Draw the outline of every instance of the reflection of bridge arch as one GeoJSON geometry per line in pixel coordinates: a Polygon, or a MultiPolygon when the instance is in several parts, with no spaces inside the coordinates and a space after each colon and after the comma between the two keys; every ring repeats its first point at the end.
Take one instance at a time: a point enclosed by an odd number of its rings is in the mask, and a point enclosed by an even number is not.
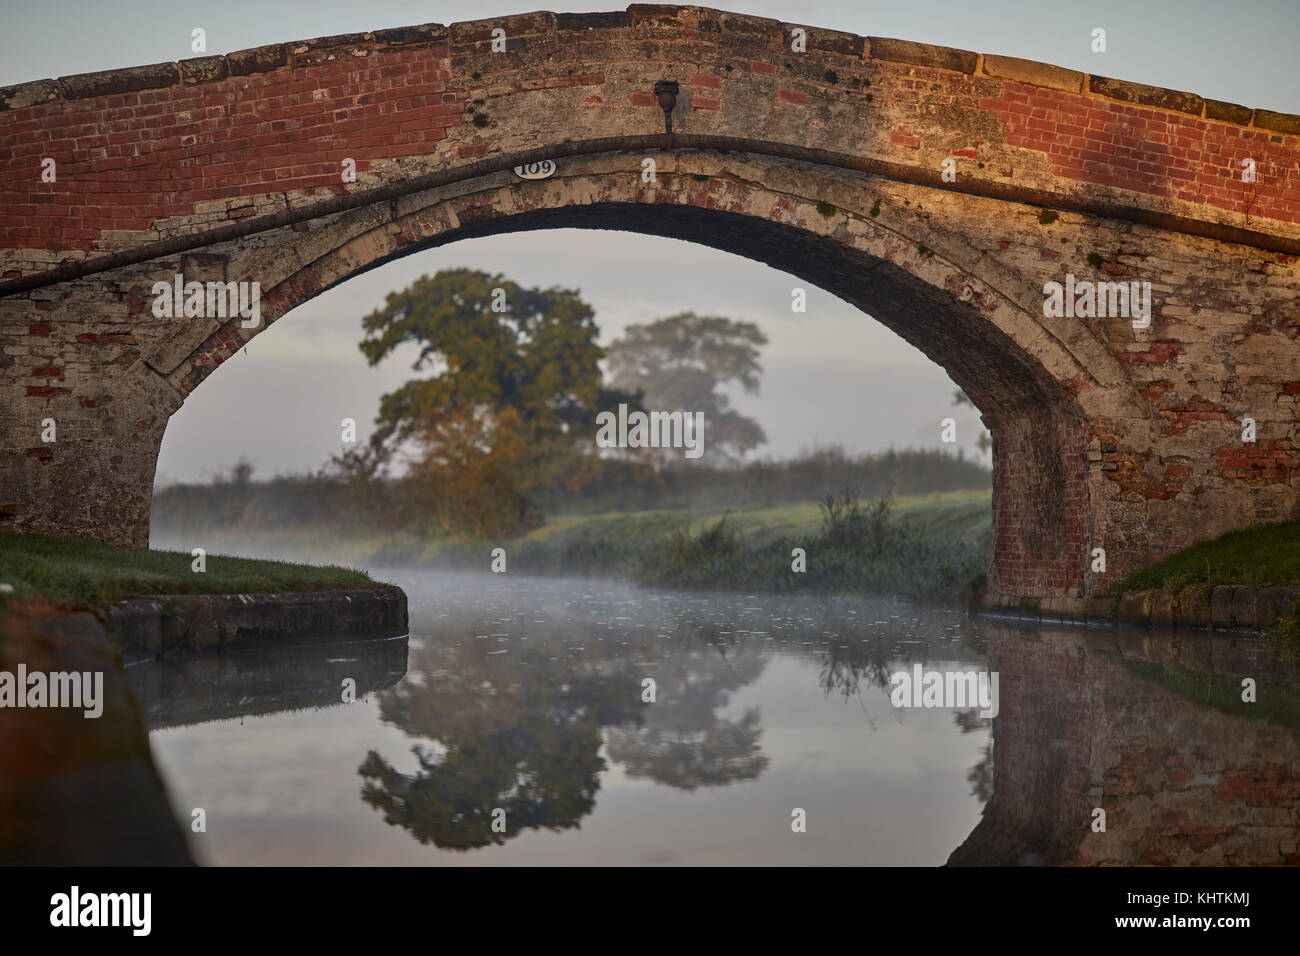
{"type": "Polygon", "coordinates": [[[1293,683],[1277,681],[1284,673],[1255,642],[1189,635],[1172,648],[1163,643],[1098,639],[1079,631],[1038,629],[1026,636],[1014,625],[981,621],[980,630],[989,640],[990,668],[1000,673],[1000,713],[994,721],[993,791],[980,823],[950,857],[948,865],[1259,865],[1300,863],[1296,815],[1300,800],[1300,696],[1293,683]],[[1261,687],[1260,704],[1241,703],[1241,675],[1255,676],[1261,687]],[[1106,832],[1092,832],[1093,809],[1106,810],[1106,832]]]}

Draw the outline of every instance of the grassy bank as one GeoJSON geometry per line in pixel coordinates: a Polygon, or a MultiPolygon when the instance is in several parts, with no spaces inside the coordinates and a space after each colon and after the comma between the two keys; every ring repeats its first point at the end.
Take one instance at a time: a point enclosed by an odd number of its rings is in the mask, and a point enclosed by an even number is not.
{"type": "MultiPolygon", "coordinates": [[[[985,570],[990,519],[990,493],[977,491],[940,494],[862,504],[839,499],[828,509],[824,503],[804,503],[746,510],[661,511],[559,518],[506,546],[511,569],[531,573],[572,573],[617,575],[647,586],[789,592],[896,594],[920,600],[955,601],[967,583],[985,570]],[[792,570],[794,548],[802,548],[806,558],[804,571],[792,570]]],[[[431,561],[488,566],[489,542],[442,542],[424,555],[431,561]]]]}
{"type": "MultiPolygon", "coordinates": [[[[1115,607],[1125,593],[1160,588],[1175,596],[1189,587],[1203,586],[1206,593],[1215,586],[1239,586],[1260,588],[1300,586],[1300,521],[1286,521],[1234,531],[1214,539],[1193,545],[1129,576],[1113,587],[1111,594],[1115,607]]],[[[1300,662],[1300,603],[1294,603],[1269,632],[1274,651],[1293,668],[1300,662]]]]}
{"type": "Polygon", "coordinates": [[[938,534],[924,525],[946,526],[952,521],[923,513],[914,521],[896,520],[888,497],[865,504],[850,496],[828,496],[819,506],[817,528],[770,534],[747,534],[725,516],[695,532],[681,528],[643,552],[635,576],[640,583],[656,586],[760,591],[767,593],[800,593],[897,595],[919,601],[948,603],[957,602],[968,584],[984,571],[987,557],[987,535],[938,534]]]}
{"type": "Polygon", "coordinates": [[[1193,584],[1263,587],[1300,585],[1300,521],[1287,521],[1231,532],[1218,538],[1191,546],[1128,577],[1116,586],[1116,593],[1161,588],[1173,593],[1193,584]]]}
{"type": "Polygon", "coordinates": [[[274,532],[171,536],[159,529],[158,539],[176,547],[208,546],[221,550],[263,552],[272,547],[277,555],[362,563],[373,566],[421,566],[489,570],[492,548],[505,547],[509,573],[590,575],[623,578],[650,585],[909,594],[918,597],[954,596],[970,578],[984,571],[991,515],[989,491],[960,491],[893,499],[883,521],[870,529],[844,522],[827,537],[822,509],[816,501],[741,509],[712,508],[557,515],[532,532],[512,540],[479,540],[407,531],[370,536],[361,529],[349,536],[319,529],[278,530],[274,532]],[[803,547],[808,555],[808,571],[800,574],[790,571],[792,548],[803,547]],[[720,524],[720,532],[699,540],[720,524]]]}
{"type": "Polygon", "coordinates": [[[246,559],[207,554],[204,573],[192,571],[193,556],[189,552],[137,550],[89,541],[33,535],[0,534],[0,582],[14,587],[13,599],[25,599],[39,594],[54,602],[76,604],[101,603],[129,597],[156,594],[196,594],[326,590],[377,587],[377,583],[363,572],[336,566],[311,566],[277,561],[246,559]]]}

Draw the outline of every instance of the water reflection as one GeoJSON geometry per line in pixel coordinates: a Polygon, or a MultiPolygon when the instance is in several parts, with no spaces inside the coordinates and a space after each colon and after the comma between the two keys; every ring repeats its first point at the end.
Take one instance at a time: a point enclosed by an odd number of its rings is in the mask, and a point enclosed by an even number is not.
{"type": "MultiPolygon", "coordinates": [[[[154,750],[182,805],[215,805],[226,826],[221,841],[198,837],[200,859],[210,862],[300,861],[308,851],[287,841],[313,818],[312,859],[347,851],[347,862],[416,861],[375,832],[368,819],[406,836],[410,846],[449,851],[466,860],[521,845],[509,859],[550,860],[525,834],[560,833],[580,859],[607,858],[609,862],[736,861],[853,862],[848,850],[870,846],[885,862],[940,861],[978,811],[958,771],[950,787],[937,778],[976,760],[977,747],[956,739],[951,713],[895,714],[878,688],[887,680],[887,661],[979,662],[981,655],[963,636],[960,614],[916,614],[889,602],[656,594],[585,581],[457,581],[431,576],[402,582],[412,597],[412,636],[405,677],[364,704],[342,707],[335,697],[310,700],[333,707],[295,713],[306,697],[284,692],[285,713],[274,715],[275,667],[245,677],[268,692],[242,695],[232,685],[205,703],[191,700],[183,721],[200,720],[206,705],[214,723],[181,728],[175,701],[169,714],[150,706],[155,725],[154,750]],[[939,812],[951,822],[877,828],[860,810],[864,795],[885,817],[939,812]],[[923,782],[930,797],[918,801],[879,750],[914,749],[906,776],[923,782]],[[817,825],[808,841],[788,842],[790,799],[810,806],[817,825]],[[348,776],[361,818],[340,806],[348,776]],[[680,794],[688,803],[663,800],[657,794],[680,794]]],[[[201,696],[199,677],[186,678],[201,696]]]]}
{"type": "Polygon", "coordinates": [[[459,851],[504,842],[529,829],[564,830],[594,810],[606,757],[629,777],[688,791],[756,779],[767,767],[760,707],[747,707],[734,717],[723,715],[734,693],[758,680],[775,648],[788,641],[821,663],[819,684],[849,696],[863,680],[883,687],[886,659],[926,648],[914,620],[896,612],[881,620],[856,620],[856,602],[795,602],[722,595],[709,597],[592,591],[560,605],[520,611],[538,593],[528,584],[492,599],[456,603],[439,615],[434,635],[412,653],[408,680],[380,697],[380,717],[419,741],[411,749],[417,764],[412,772],[399,773],[381,753],[370,751],[361,766],[363,800],[422,843],[459,851]],[[815,626],[823,640],[797,642],[815,626]]]}
{"type": "Polygon", "coordinates": [[[199,842],[208,862],[595,862],[1041,864],[1296,862],[1300,695],[1256,641],[1014,624],[884,602],[651,593],[582,581],[466,581],[431,576],[400,581],[411,596],[412,640],[400,666],[377,651],[367,686],[379,689],[365,705],[262,717],[232,731],[230,717],[301,706],[340,676],[289,655],[224,671],[224,690],[204,690],[202,677],[172,679],[168,706],[146,705],[155,727],[215,717],[216,724],[163,731],[153,737],[163,772],[187,805],[222,805],[223,839],[199,842]],[[1000,711],[991,722],[972,711],[893,710],[888,677],[915,662],[937,669],[993,669],[1000,673],[1000,711]],[[1260,704],[1240,704],[1240,674],[1260,680],[1260,704]],[[793,837],[788,824],[794,805],[809,810],[809,833],[793,837]],[[1107,809],[1107,832],[1091,831],[1093,807],[1107,809]],[[281,771],[293,754],[295,775],[281,771]]]}
{"type": "Polygon", "coordinates": [[[411,679],[380,697],[380,718],[421,741],[411,748],[419,765],[414,773],[399,773],[378,752],[370,751],[358,771],[365,780],[361,798],[422,843],[460,850],[500,843],[526,829],[560,830],[573,826],[593,808],[605,763],[600,755],[601,727],[639,718],[634,679],[617,666],[602,668],[595,656],[552,656],[561,649],[536,639],[506,655],[495,654],[495,642],[472,639],[426,641],[413,657],[411,679]]]}
{"type": "Polygon", "coordinates": [[[336,644],[257,647],[181,657],[141,660],[126,665],[128,680],[149,726],[152,730],[229,718],[333,706],[342,703],[343,680],[352,679],[357,697],[398,683],[407,671],[408,638],[401,637],[378,640],[341,642],[336,644]]]}
{"type": "Polygon", "coordinates": [[[1001,712],[994,721],[991,795],[980,823],[949,859],[950,865],[1259,865],[1300,863],[1300,816],[1300,694],[1294,677],[1259,639],[1146,631],[1094,632],[985,622],[980,626],[988,646],[990,666],[1001,673],[1001,712]],[[1242,702],[1242,678],[1257,681],[1257,702],[1242,702]],[[1104,832],[1092,827],[1096,808],[1106,811],[1104,832]]]}

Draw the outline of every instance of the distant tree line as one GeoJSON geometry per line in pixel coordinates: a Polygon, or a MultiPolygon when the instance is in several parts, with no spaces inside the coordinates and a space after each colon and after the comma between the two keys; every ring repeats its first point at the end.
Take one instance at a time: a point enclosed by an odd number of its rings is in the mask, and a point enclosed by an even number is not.
{"type": "MultiPolygon", "coordinates": [[[[581,462],[591,472],[577,477],[558,472],[532,489],[538,508],[554,515],[700,507],[752,507],[816,501],[833,489],[850,488],[871,499],[891,492],[899,496],[991,487],[991,472],[982,462],[940,449],[907,449],[852,455],[834,446],[786,460],[757,461],[741,466],[696,463],[658,468],[648,462],[590,457],[581,462]]],[[[380,532],[405,528],[438,527],[437,513],[431,513],[425,475],[386,477],[348,472],[333,464],[314,474],[276,476],[267,480],[254,480],[245,461],[206,484],[175,484],[159,491],[153,501],[154,526],[171,531],[232,530],[270,530],[311,526],[380,532]]]]}

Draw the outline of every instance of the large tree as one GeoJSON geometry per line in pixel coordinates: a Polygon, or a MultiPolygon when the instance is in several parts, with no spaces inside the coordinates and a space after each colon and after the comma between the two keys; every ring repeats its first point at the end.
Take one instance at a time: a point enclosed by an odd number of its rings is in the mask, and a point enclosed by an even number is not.
{"type": "Polygon", "coordinates": [[[412,380],[382,397],[373,442],[390,450],[413,445],[418,452],[410,473],[417,485],[426,489],[442,523],[448,530],[492,534],[517,532],[536,518],[526,493],[564,469],[578,437],[593,435],[595,409],[606,395],[602,392],[594,313],[575,290],[524,288],[502,276],[469,269],[451,269],[420,278],[408,288],[388,295],[384,306],[364,318],[363,354],[373,366],[406,342],[420,346],[413,370],[433,374],[412,380]]]}
{"type": "Polygon", "coordinates": [[[737,460],[767,439],[759,423],[732,410],[723,386],[734,383],[748,393],[757,393],[762,369],[758,361],[759,350],[768,340],[755,324],[717,316],[700,316],[692,312],[682,312],[647,324],[628,326],[623,336],[611,344],[606,354],[611,387],[628,392],[641,391],[646,409],[705,413],[705,455],[737,460]]]}

